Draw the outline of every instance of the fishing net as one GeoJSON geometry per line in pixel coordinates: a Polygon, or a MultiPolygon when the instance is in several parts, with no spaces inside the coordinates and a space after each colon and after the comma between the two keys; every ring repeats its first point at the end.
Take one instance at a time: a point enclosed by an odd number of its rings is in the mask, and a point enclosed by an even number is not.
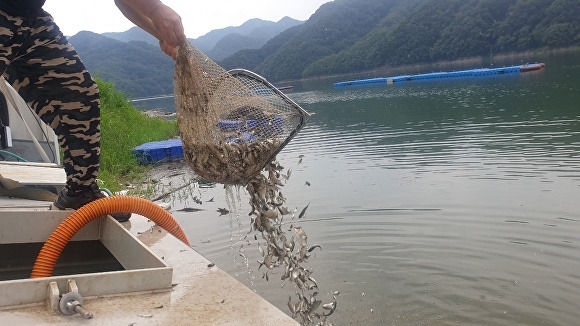
{"type": "Polygon", "coordinates": [[[247,70],[225,70],[192,45],[187,42],[179,47],[174,80],[174,94],[177,118],[182,141],[185,159],[193,170],[206,180],[226,184],[243,185],[262,170],[274,157],[296,134],[302,127],[309,117],[308,113],[262,77],[247,70]]]}

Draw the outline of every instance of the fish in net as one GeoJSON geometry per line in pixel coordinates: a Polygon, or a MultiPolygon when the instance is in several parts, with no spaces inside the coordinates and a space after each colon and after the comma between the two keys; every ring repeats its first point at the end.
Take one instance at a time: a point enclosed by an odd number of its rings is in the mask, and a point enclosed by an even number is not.
{"type": "Polygon", "coordinates": [[[187,41],[179,47],[176,63],[174,82],[174,94],[177,118],[185,159],[190,167],[203,178],[209,181],[231,185],[245,185],[251,178],[259,173],[296,134],[311,115],[262,77],[250,71],[239,69],[227,71],[217,64],[187,41]]]}

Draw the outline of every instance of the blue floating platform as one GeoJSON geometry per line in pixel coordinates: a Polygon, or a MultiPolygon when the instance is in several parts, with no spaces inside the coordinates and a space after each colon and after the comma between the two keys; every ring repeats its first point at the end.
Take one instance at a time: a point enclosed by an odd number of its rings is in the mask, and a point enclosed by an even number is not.
{"type": "Polygon", "coordinates": [[[132,149],[132,151],[140,164],[152,164],[171,161],[178,161],[184,159],[184,154],[181,139],[170,139],[170,140],[151,142],[143,144],[132,149]]]}
{"type": "Polygon", "coordinates": [[[393,76],[395,77],[377,78],[338,82],[333,84],[334,88],[341,88],[349,86],[380,85],[394,84],[406,82],[443,79],[445,78],[478,77],[497,75],[505,75],[518,74],[529,71],[542,69],[546,65],[543,63],[537,63],[531,64],[497,68],[485,68],[446,72],[439,72],[413,75],[393,76]]]}

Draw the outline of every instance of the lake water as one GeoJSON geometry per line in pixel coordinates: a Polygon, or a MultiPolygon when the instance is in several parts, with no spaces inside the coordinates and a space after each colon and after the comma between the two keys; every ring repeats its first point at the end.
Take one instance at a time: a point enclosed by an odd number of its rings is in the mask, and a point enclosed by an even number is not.
{"type": "MultiPolygon", "coordinates": [[[[493,64],[500,66],[538,61],[547,63],[544,70],[502,77],[457,79],[383,86],[333,89],[332,82],[363,77],[297,82],[289,96],[314,115],[303,130],[278,156],[279,162],[294,171],[283,190],[289,208],[300,210],[309,203],[306,217],[299,222],[307,233],[310,244],[320,244],[323,251],[315,250],[307,265],[319,285],[321,298],[333,291],[339,291],[338,308],[329,320],[339,325],[574,325],[580,320],[580,99],[580,57],[578,51],[564,54],[506,58],[493,64]]],[[[238,214],[219,216],[217,207],[227,207],[225,190],[219,184],[212,187],[199,185],[191,193],[205,201],[201,205],[185,198],[175,201],[173,215],[179,220],[196,250],[285,312],[290,313],[286,304],[295,291],[292,284],[284,285],[274,273],[267,282],[255,261],[259,256],[254,243],[245,247],[249,268],[238,254],[239,239],[249,231],[248,196],[240,189],[233,201],[238,207],[238,214]],[[185,206],[205,209],[201,212],[187,213],[175,210],[185,206]]],[[[399,74],[448,70],[452,67],[417,67],[399,74]]],[[[380,78],[400,73],[386,71],[380,78]]]]}

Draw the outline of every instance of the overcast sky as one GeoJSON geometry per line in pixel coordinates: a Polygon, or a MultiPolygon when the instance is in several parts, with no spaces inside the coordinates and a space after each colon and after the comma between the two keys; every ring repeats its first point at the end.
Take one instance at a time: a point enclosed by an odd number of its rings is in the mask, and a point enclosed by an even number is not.
{"type": "MultiPolygon", "coordinates": [[[[286,16],[303,21],[307,20],[320,6],[331,0],[215,0],[207,1],[185,0],[163,0],[164,3],[174,9],[181,16],[187,37],[196,38],[203,35],[212,30],[232,26],[239,26],[249,19],[256,18],[271,21],[277,21],[286,16]]],[[[82,30],[87,30],[97,33],[126,31],[134,25],[125,18],[119,11],[112,0],[47,0],[44,9],[52,15],[63,33],[67,36],[71,36],[82,30]]]]}

